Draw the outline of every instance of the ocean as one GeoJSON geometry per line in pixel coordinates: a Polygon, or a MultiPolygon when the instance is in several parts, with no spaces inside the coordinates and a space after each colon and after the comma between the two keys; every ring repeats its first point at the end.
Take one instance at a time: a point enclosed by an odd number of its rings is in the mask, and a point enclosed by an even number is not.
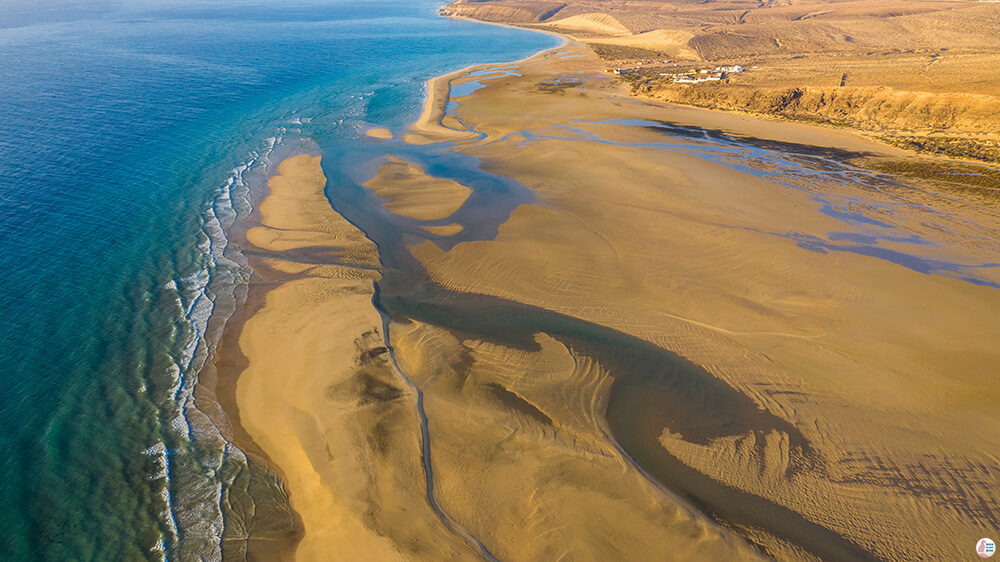
{"type": "MultiPolygon", "coordinates": [[[[212,560],[221,557],[220,537],[242,531],[226,527],[225,511],[242,491],[233,485],[244,466],[243,454],[228,443],[210,413],[213,397],[196,395],[197,382],[252,273],[225,230],[251,212],[252,198],[282,155],[302,148],[340,156],[365,143],[364,129],[375,124],[399,131],[420,114],[426,79],[473,64],[516,60],[559,43],[552,36],[438,17],[439,2],[304,0],[265,3],[246,0],[139,2],[8,0],[0,10],[0,276],[0,375],[5,388],[0,405],[0,560],[212,560]]],[[[323,161],[329,177],[351,176],[349,157],[323,161]]]]}

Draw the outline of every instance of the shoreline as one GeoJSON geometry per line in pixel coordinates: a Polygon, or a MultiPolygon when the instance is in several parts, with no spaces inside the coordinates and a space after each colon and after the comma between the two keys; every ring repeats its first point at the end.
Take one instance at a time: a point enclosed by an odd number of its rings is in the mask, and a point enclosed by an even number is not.
{"type": "MultiPolygon", "coordinates": [[[[273,287],[254,281],[262,267],[260,257],[245,253],[251,246],[246,237],[247,232],[260,224],[260,203],[270,195],[269,181],[278,174],[278,160],[268,167],[261,177],[263,185],[250,193],[251,209],[249,214],[225,231],[230,243],[240,248],[251,272],[245,292],[237,302],[236,309],[225,326],[215,351],[213,398],[227,419],[231,443],[243,453],[249,473],[246,485],[260,485],[262,479],[282,488],[283,497],[275,498],[286,502],[284,507],[291,519],[276,512],[276,520],[269,522],[265,517],[260,530],[248,530],[246,537],[225,537],[227,525],[223,526],[222,552],[225,559],[232,548],[237,548],[236,556],[247,560],[263,559],[287,562],[294,560],[294,551],[303,534],[301,517],[288,502],[287,492],[281,484],[285,478],[281,466],[272,460],[269,456],[248,433],[241,422],[241,413],[236,398],[236,388],[241,374],[250,363],[239,346],[239,338],[247,321],[262,308],[267,294],[273,287]],[[227,547],[227,543],[233,543],[234,547],[227,547]]],[[[252,503],[259,499],[260,492],[253,493],[244,488],[241,493],[246,494],[252,503]]],[[[264,489],[264,493],[269,497],[274,497],[275,491],[264,489]]],[[[241,527],[246,528],[248,522],[240,520],[241,527]]],[[[234,515],[223,510],[224,518],[234,515]]],[[[258,508],[252,509],[256,517],[258,508]]],[[[262,514],[266,506],[260,506],[262,514]]]]}
{"type": "MultiPolygon", "coordinates": [[[[709,108],[657,100],[632,94],[620,84],[615,97],[664,110],[677,120],[670,123],[696,127],[725,130],[743,136],[778,141],[788,141],[787,130],[811,131],[816,135],[790,135],[794,137],[805,136],[813,139],[825,136],[830,140],[818,145],[849,150],[867,149],[890,156],[908,156],[929,157],[927,155],[897,147],[857,129],[821,123],[809,123],[765,114],[709,108]],[[831,137],[841,137],[840,141],[833,141],[831,137]]],[[[408,129],[411,133],[430,137],[427,142],[451,140],[456,141],[473,140],[475,134],[442,126],[441,121],[446,115],[451,83],[474,72],[490,68],[520,65],[550,56],[561,50],[577,46],[590,51],[586,41],[563,33],[530,27],[474,19],[462,16],[441,15],[448,18],[542,33],[558,37],[564,41],[561,45],[544,50],[526,58],[510,62],[474,65],[430,79],[427,83],[427,95],[421,115],[408,129]]],[[[598,59],[591,51],[589,56],[598,59]]],[[[416,145],[425,143],[417,140],[416,145]]]]}
{"type": "MultiPolygon", "coordinates": [[[[823,112],[822,100],[812,112],[792,107],[754,108],[751,100],[744,104],[740,96],[750,92],[759,97],[774,98],[773,103],[780,103],[781,96],[834,97],[845,93],[816,84],[772,86],[746,85],[741,82],[731,85],[716,84],[709,91],[687,88],[676,89],[653,83],[648,77],[632,84],[630,96],[637,99],[786,122],[809,124],[852,132],[870,140],[896,147],[917,156],[938,157],[958,162],[1000,166],[1000,135],[986,127],[951,130],[937,123],[919,121],[896,127],[883,123],[865,123],[870,116],[823,112]]],[[[460,15],[457,11],[442,16],[552,34],[590,45],[640,36],[644,33],[621,36],[587,35],[593,31],[579,30],[583,35],[574,34],[572,29],[561,29],[546,22],[509,23],[460,15]]],[[[930,95],[958,99],[982,94],[981,89],[973,91],[925,91],[908,87],[888,87],[889,93],[913,100],[930,95]]],[[[845,96],[864,95],[865,91],[881,93],[882,87],[870,84],[862,87],[853,86],[845,96]]],[[[996,98],[983,97],[979,105],[990,105],[996,98]]],[[[445,11],[457,3],[451,3],[441,8],[445,11]]],[[[678,56],[661,51],[663,56],[672,57],[678,56]]],[[[878,108],[866,106],[870,114],[878,108]]],[[[995,121],[998,114],[994,111],[990,117],[995,121]]],[[[658,54],[650,50],[646,57],[658,54]]]]}
{"type": "MultiPolygon", "coordinates": [[[[618,430],[629,431],[629,454],[712,512],[712,503],[747,538],[794,559],[794,546],[825,557],[856,557],[862,545],[873,558],[885,554],[871,533],[896,547],[938,555],[958,546],[976,515],[927,528],[928,540],[918,542],[905,530],[924,517],[945,518],[932,499],[950,493],[903,467],[928,462],[918,456],[922,446],[948,439],[949,453],[970,466],[991,461],[959,444],[959,436],[976,428],[955,417],[951,404],[928,404],[899,373],[917,373],[928,389],[971,383],[996,351],[980,336],[951,337],[964,314],[989,323],[970,303],[995,299],[996,274],[986,269],[978,279],[957,277],[881,257],[898,248],[920,259],[945,247],[975,264],[984,259],[975,230],[943,244],[912,209],[947,205],[973,224],[993,225],[995,218],[969,201],[893,186],[849,163],[856,154],[912,159],[911,154],[846,131],[686,107],[614,100],[607,78],[584,59],[541,59],[515,69],[524,76],[484,78],[490,85],[461,100],[456,113],[484,139],[460,147],[494,172],[514,179],[535,192],[541,204],[516,209],[495,240],[475,241],[444,250],[424,242],[411,248],[433,282],[454,292],[491,296],[609,326],[675,352],[710,371],[684,383],[639,379],[619,388],[615,412],[618,430]],[[716,392],[746,404],[742,408],[686,412],[685,417],[707,416],[705,424],[676,423],[657,410],[672,394],[656,387],[711,384],[722,387],[691,392],[697,398],[716,392]],[[899,486],[921,486],[929,491],[915,497],[876,481],[853,481],[833,459],[877,456],[907,476],[899,486]],[[873,418],[870,425],[892,433],[900,423],[918,425],[916,412],[934,411],[941,428],[878,440],[878,435],[833,414],[846,410],[873,418]],[[848,240],[879,228],[894,232],[882,245],[844,254],[836,243],[815,251],[800,240],[848,240]],[[795,188],[760,171],[801,162],[814,181],[795,188]],[[744,138],[771,139],[772,144],[735,141],[732,151],[724,137],[690,135],[680,127],[650,127],[656,121],[687,124],[744,138]],[[941,326],[933,343],[909,332],[900,315],[941,326]],[[871,406],[859,379],[869,373],[889,406],[871,406]],[[853,175],[850,182],[828,181],[823,162],[853,175]],[[585,75],[583,79],[555,88],[549,76],[585,75]],[[858,201],[853,213],[836,213],[837,201],[858,201]],[[649,250],[633,243],[636,236],[655,236],[649,250]],[[960,368],[952,364],[953,349],[967,349],[960,368]],[[890,242],[901,235],[918,244],[906,249],[890,242]],[[712,480],[745,495],[711,489],[712,480]],[[762,518],[739,518],[739,512],[770,514],[762,518]],[[823,500],[844,501],[843,512],[823,500]],[[636,418],[637,403],[648,416],[636,418]],[[643,286],[646,276],[659,282],[643,286]]],[[[990,495],[994,489],[971,470],[955,477],[990,495]]]]}
{"type": "Polygon", "coordinates": [[[420,449],[426,438],[413,415],[420,410],[420,390],[405,385],[405,376],[386,362],[386,343],[379,332],[388,324],[377,304],[377,284],[381,269],[376,245],[331,207],[325,195],[326,180],[317,157],[306,153],[286,157],[269,181],[269,192],[259,205],[260,220],[247,231],[248,248],[253,248],[256,283],[252,285],[241,320],[227,335],[228,371],[232,376],[220,386],[219,401],[227,406],[243,442],[275,463],[295,519],[295,528],[257,550],[264,555],[278,554],[290,559],[318,559],[335,554],[348,559],[402,559],[407,544],[426,539],[445,558],[482,544],[435,506],[431,486],[425,486],[420,449]]]}
{"type": "MultiPolygon", "coordinates": [[[[218,347],[216,366],[218,374],[215,390],[217,402],[229,420],[232,433],[231,443],[241,450],[247,458],[248,469],[252,461],[261,463],[264,469],[276,473],[276,482],[284,482],[285,478],[281,465],[273,461],[249,434],[242,424],[240,408],[236,396],[236,390],[240,375],[249,365],[249,361],[240,348],[238,341],[247,321],[262,308],[270,288],[251,283],[244,301],[237,312],[237,316],[228,324],[218,347]]],[[[288,510],[292,519],[290,529],[276,529],[278,536],[260,536],[259,532],[250,531],[245,539],[238,537],[223,540],[223,552],[225,557],[227,540],[237,542],[237,548],[244,545],[243,557],[248,560],[261,559],[289,562],[294,560],[294,552],[304,533],[301,517],[292,504],[288,502],[288,510]]],[[[256,500],[249,491],[242,491],[256,500]]],[[[248,260],[253,268],[253,260],[248,260]]]]}
{"type": "MultiPolygon", "coordinates": [[[[209,393],[227,419],[232,436],[230,442],[246,455],[248,464],[260,463],[262,472],[283,489],[292,521],[290,526],[279,521],[275,528],[265,528],[263,533],[251,531],[246,537],[225,537],[226,526],[223,526],[222,551],[227,552],[227,543],[234,542],[242,549],[240,556],[249,559],[272,559],[284,562],[295,560],[298,547],[306,533],[301,515],[295,508],[295,500],[285,484],[286,476],[283,467],[268,455],[246,429],[237,397],[237,389],[243,374],[249,366],[249,360],[238,343],[248,321],[260,312],[270,292],[280,285],[264,284],[252,280],[268,269],[263,263],[267,259],[257,255],[244,255],[252,272],[252,277],[243,298],[237,299],[236,308],[223,329],[214,354],[212,381],[199,381],[198,386],[209,393]]],[[[425,83],[428,92],[423,107],[423,114],[406,129],[405,137],[429,135],[435,139],[431,142],[465,136],[443,126],[428,126],[426,130],[411,130],[435,110],[434,105],[440,97],[439,88],[445,89],[440,111],[444,111],[451,80],[467,72],[496,65],[485,63],[471,66],[431,78],[425,83]]],[[[251,213],[225,232],[231,243],[246,249],[253,247],[246,238],[247,231],[261,224],[260,207],[270,194],[269,181],[279,174],[278,165],[298,152],[292,151],[268,169],[262,189],[255,193],[251,213]]],[[[392,139],[391,133],[378,129],[373,138],[392,139]]],[[[513,63],[497,63],[503,65],[512,64],[529,59],[547,51],[543,50],[513,63]]],[[[562,39],[566,39],[557,33],[547,33],[562,39]]]]}
{"type": "MultiPolygon", "coordinates": [[[[908,157],[913,154],[869,138],[855,130],[813,124],[809,124],[757,116],[736,114],[729,112],[655,101],[616,91],[610,94],[604,94],[610,99],[634,104],[647,108],[655,114],[670,117],[662,122],[701,128],[710,131],[718,131],[743,137],[761,139],[787,143],[797,143],[802,146],[835,149],[852,153],[874,154],[890,157],[908,157]]],[[[438,141],[463,142],[463,150],[471,147],[478,150],[474,139],[492,137],[487,132],[478,130],[480,123],[474,123],[471,128],[464,130],[449,127],[441,123],[448,113],[447,105],[450,100],[450,92],[454,81],[463,79],[470,74],[481,70],[524,65],[536,62],[541,62],[562,50],[578,47],[580,42],[576,40],[554,32],[547,32],[565,39],[562,45],[548,49],[514,62],[473,65],[460,70],[432,78],[426,83],[427,95],[420,117],[406,130],[410,131],[403,135],[406,142],[412,144],[421,144],[438,141]],[[467,144],[462,141],[474,141],[467,144]]],[[[629,458],[635,469],[644,474],[652,483],[660,486],[660,491],[676,501],[680,497],[664,483],[649,478],[651,468],[640,464],[636,459],[634,453],[626,451],[619,438],[609,436],[610,441],[629,458]]],[[[254,313],[250,311],[251,298],[247,299],[248,307],[238,325],[233,326],[240,332],[246,331],[246,322],[251,321],[262,309],[270,291],[260,293],[254,313]]],[[[237,416],[233,419],[234,425],[239,422],[237,378],[232,379],[232,388],[226,387],[220,391],[220,395],[224,392],[229,398],[231,390],[233,406],[237,408],[237,416]]],[[[404,390],[400,390],[403,399],[420,401],[422,397],[420,390],[429,379],[425,379],[422,383],[418,381],[413,382],[417,397],[404,390]]],[[[697,503],[683,499],[679,501],[681,506],[695,510],[700,515],[704,515],[703,511],[694,507],[697,503]]],[[[301,530],[298,538],[310,539],[307,523],[303,532],[301,526],[296,527],[301,530]]],[[[419,255],[415,254],[419,261],[426,263],[431,253],[424,251],[419,255]]],[[[533,410],[528,410],[538,419],[543,420],[549,418],[547,414],[538,414],[533,410]]],[[[455,505],[447,505],[448,501],[457,501],[443,499],[444,509],[456,509],[455,505]]],[[[377,295],[377,281],[370,303],[374,306],[377,295]]],[[[468,534],[478,543],[477,533],[471,527],[468,534]]],[[[675,437],[665,434],[660,438],[664,444],[675,437]]],[[[297,504],[294,491],[289,491],[293,507],[297,504]]],[[[406,445],[413,454],[412,434],[406,445]]],[[[770,548],[793,548],[783,544],[776,546],[772,543],[770,548]]],[[[727,528],[716,521],[712,523],[720,530],[727,528]]],[[[414,353],[419,356],[418,352],[411,349],[407,351],[412,359],[414,353]]],[[[389,326],[390,322],[384,321],[382,325],[384,331],[389,326]]],[[[429,463],[429,452],[425,452],[424,461],[429,463]]],[[[694,465],[694,461],[684,460],[679,462],[694,465]]],[[[657,439],[656,433],[651,433],[647,438],[657,439]]],[[[847,540],[847,552],[854,546],[847,540]]],[[[503,395],[514,404],[519,404],[507,395],[503,395]]],[[[437,408],[441,406],[432,399],[433,407],[437,408]]],[[[438,535],[443,541],[450,535],[438,535]]],[[[453,543],[449,543],[449,548],[459,548],[453,543]]],[[[651,453],[656,461],[657,449],[651,453]]],[[[316,511],[309,516],[317,520],[316,511]]],[[[418,379],[429,375],[418,373],[418,379]]],[[[610,424],[605,411],[605,424],[610,424]]],[[[695,469],[685,468],[690,472],[698,473],[695,469]]],[[[791,521],[794,527],[802,524],[791,521]]],[[[831,541],[835,542],[839,540],[836,535],[831,541]]],[[[304,502],[313,498],[306,498],[299,501],[304,502]]],[[[247,431],[247,438],[254,442],[247,431]]],[[[255,411],[253,415],[260,415],[260,411],[255,411]]],[[[423,439],[426,444],[426,430],[423,439]]],[[[492,78],[482,78],[486,82],[492,78]]],[[[441,533],[439,528],[433,533],[441,533]]],[[[427,539],[424,535],[414,535],[427,539]]],[[[512,26],[521,29],[537,30],[512,26]]],[[[408,493],[413,494],[412,486],[408,493]]],[[[227,336],[230,331],[227,325],[227,336]]],[[[759,544],[751,540],[751,544],[759,544]]],[[[237,341],[241,337],[236,335],[237,341]]],[[[433,504],[433,497],[429,495],[433,504]]],[[[329,453],[329,441],[327,443],[329,453]]]]}
{"type": "MultiPolygon", "coordinates": [[[[573,43],[574,39],[552,32],[540,32],[563,39],[563,43],[558,46],[543,50],[528,57],[514,61],[497,63],[486,63],[471,65],[461,69],[434,77],[425,82],[426,96],[420,116],[405,129],[410,132],[402,136],[409,144],[425,144],[431,142],[471,140],[477,135],[446,127],[441,123],[447,112],[447,105],[450,100],[451,83],[455,80],[463,78],[473,72],[490,68],[510,66],[522,64],[573,43]]],[[[498,23],[484,22],[456,16],[439,16],[482,24],[488,24],[515,29],[525,29],[498,23]]]]}

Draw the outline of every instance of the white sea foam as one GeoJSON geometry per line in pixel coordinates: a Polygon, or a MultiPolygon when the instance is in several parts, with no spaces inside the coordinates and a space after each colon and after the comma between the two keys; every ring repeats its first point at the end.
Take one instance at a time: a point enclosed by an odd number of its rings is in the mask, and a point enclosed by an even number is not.
{"type": "Polygon", "coordinates": [[[167,479],[168,476],[166,468],[167,464],[166,456],[167,452],[166,446],[163,442],[159,442],[147,449],[143,452],[159,461],[159,470],[149,476],[149,480],[167,479]]]}
{"type": "Polygon", "coordinates": [[[163,537],[160,542],[151,548],[151,552],[160,552],[163,560],[167,560],[167,541],[169,540],[172,545],[176,545],[178,534],[176,520],[174,516],[170,489],[169,472],[170,474],[169,452],[164,442],[159,442],[145,450],[144,454],[154,457],[158,462],[159,467],[158,471],[150,475],[150,480],[165,480],[159,494],[164,504],[164,509],[162,513],[162,517],[168,532],[168,536],[163,537]]]}
{"type": "Polygon", "coordinates": [[[167,425],[174,450],[159,442],[145,451],[159,460],[157,472],[150,475],[152,480],[164,479],[164,525],[170,531],[160,547],[165,560],[170,555],[180,559],[220,560],[223,528],[222,495],[229,482],[222,479],[221,470],[226,461],[246,463],[245,455],[227,441],[223,431],[195,404],[194,395],[199,375],[212,354],[223,327],[235,310],[240,287],[249,281],[251,272],[243,254],[229,243],[226,233],[238,220],[252,212],[250,177],[263,179],[273,164],[271,159],[286,129],[279,129],[278,134],[264,140],[247,161],[233,169],[203,213],[202,228],[197,241],[202,267],[185,277],[167,282],[162,289],[173,293],[182,324],[175,332],[179,348],[167,373],[176,410],[167,425]]]}

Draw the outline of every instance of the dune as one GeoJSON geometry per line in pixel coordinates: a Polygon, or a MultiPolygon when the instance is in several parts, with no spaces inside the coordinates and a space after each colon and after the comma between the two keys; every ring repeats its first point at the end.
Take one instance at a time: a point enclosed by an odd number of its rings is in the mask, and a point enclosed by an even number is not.
{"type": "Polygon", "coordinates": [[[587,42],[641,48],[661,52],[674,57],[688,59],[699,59],[697,52],[689,46],[689,41],[695,36],[690,32],[681,30],[659,29],[625,37],[605,38],[588,38],[587,42]]]}
{"type": "Polygon", "coordinates": [[[584,31],[605,35],[630,35],[631,31],[611,15],[604,13],[589,13],[585,14],[576,15],[565,18],[547,21],[546,25],[564,29],[584,31]]]}

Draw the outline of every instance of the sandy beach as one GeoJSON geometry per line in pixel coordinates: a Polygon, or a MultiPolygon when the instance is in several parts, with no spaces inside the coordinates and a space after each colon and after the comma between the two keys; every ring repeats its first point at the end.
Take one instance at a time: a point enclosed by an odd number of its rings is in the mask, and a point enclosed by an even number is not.
{"type": "Polygon", "coordinates": [[[330,207],[319,157],[300,154],[282,163],[246,239],[254,246],[257,302],[237,337],[246,365],[234,388],[240,422],[251,440],[278,466],[303,530],[295,560],[352,559],[648,560],[668,556],[677,560],[810,560],[947,559],[997,525],[998,461],[983,444],[1000,443],[991,368],[1000,358],[994,335],[1000,332],[1000,271],[988,262],[999,247],[1000,215],[994,201],[901,177],[891,181],[859,165],[872,161],[908,161],[909,154],[847,131],[636,101],[619,89],[585,45],[572,42],[517,63],[479,66],[432,81],[423,117],[404,138],[410,143],[449,142],[452,151],[476,156],[485,171],[514,179],[534,193],[534,202],[516,207],[491,239],[475,238],[452,218],[475,201],[475,189],[387,152],[363,187],[400,221],[439,221],[399,248],[382,247],[330,207]],[[474,79],[484,86],[451,102],[447,89],[474,79]],[[386,267],[386,253],[408,256],[397,271],[386,267]]]}
{"type": "Polygon", "coordinates": [[[318,156],[299,155],[284,161],[269,185],[269,194],[260,206],[260,225],[247,231],[247,240],[261,251],[254,270],[271,281],[258,288],[264,290],[263,303],[245,322],[238,338],[247,366],[237,381],[236,398],[242,426],[254,441],[281,469],[292,506],[303,522],[304,534],[295,552],[295,560],[361,559],[399,560],[412,548],[439,559],[454,557],[469,547],[445,528],[426,503],[419,424],[413,402],[415,397],[388,363],[382,336],[382,318],[372,304],[373,282],[379,278],[377,249],[362,233],[332,210],[323,194],[325,183],[318,156]]]}

